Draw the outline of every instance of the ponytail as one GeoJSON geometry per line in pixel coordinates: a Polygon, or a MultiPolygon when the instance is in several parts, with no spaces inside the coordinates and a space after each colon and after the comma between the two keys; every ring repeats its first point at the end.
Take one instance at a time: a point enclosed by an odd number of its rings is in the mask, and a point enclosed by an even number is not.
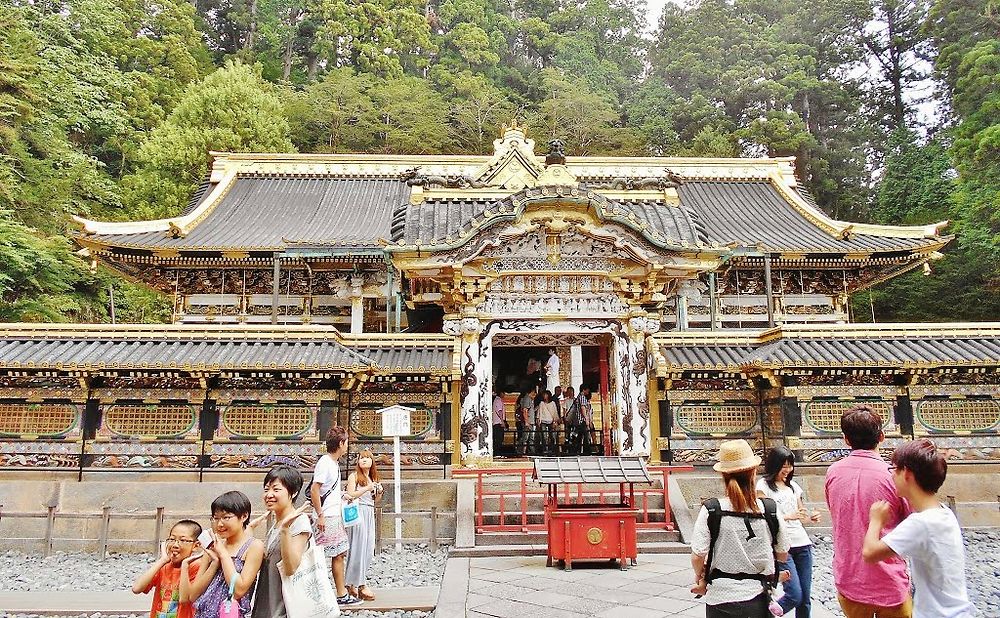
{"type": "Polygon", "coordinates": [[[731,473],[723,473],[723,480],[725,484],[726,493],[731,503],[733,512],[749,512],[756,513],[760,512],[753,484],[756,469],[752,468],[731,473]]]}

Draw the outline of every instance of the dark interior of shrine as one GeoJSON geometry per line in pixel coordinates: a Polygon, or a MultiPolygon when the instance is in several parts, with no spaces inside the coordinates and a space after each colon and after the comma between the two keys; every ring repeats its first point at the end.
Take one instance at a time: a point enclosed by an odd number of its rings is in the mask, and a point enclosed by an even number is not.
{"type": "Polygon", "coordinates": [[[544,362],[548,355],[545,347],[496,347],[494,351],[493,360],[494,386],[509,395],[517,395],[535,385],[544,385],[544,362]]]}

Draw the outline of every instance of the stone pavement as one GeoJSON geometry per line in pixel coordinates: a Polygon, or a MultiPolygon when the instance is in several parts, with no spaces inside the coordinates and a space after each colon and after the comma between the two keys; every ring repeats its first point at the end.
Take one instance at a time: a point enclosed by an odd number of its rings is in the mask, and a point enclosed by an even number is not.
{"type": "MultiPolygon", "coordinates": [[[[439,618],[465,617],[470,618],[573,618],[577,617],[626,618],[705,617],[704,604],[688,592],[692,579],[689,554],[649,554],[639,556],[639,564],[625,571],[603,563],[575,563],[572,572],[545,566],[545,557],[449,558],[436,613],[439,618]]],[[[816,618],[833,618],[834,614],[814,603],[812,615],[816,618]]]]}
{"type": "MultiPolygon", "coordinates": [[[[135,595],[127,590],[110,592],[60,591],[16,592],[0,590],[0,616],[11,614],[75,615],[83,613],[124,614],[148,614],[151,603],[150,595],[135,595]]],[[[434,608],[438,594],[438,586],[428,586],[374,590],[378,599],[345,610],[389,611],[394,609],[429,611],[434,608]]]]}

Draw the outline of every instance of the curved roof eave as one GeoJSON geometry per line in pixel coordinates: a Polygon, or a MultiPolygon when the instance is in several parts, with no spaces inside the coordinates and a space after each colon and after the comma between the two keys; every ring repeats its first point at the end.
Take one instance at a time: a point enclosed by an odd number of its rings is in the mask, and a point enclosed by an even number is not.
{"type": "Polygon", "coordinates": [[[443,241],[415,244],[388,244],[385,248],[388,253],[411,252],[433,252],[448,251],[460,248],[482,232],[498,223],[520,219],[529,204],[542,205],[549,203],[571,203],[589,206],[599,220],[618,223],[635,232],[658,248],[677,253],[726,253],[728,248],[715,245],[676,243],[641,221],[631,212],[617,209],[610,200],[596,192],[569,186],[543,186],[524,189],[503,199],[497,201],[480,216],[473,217],[459,235],[443,241]]]}

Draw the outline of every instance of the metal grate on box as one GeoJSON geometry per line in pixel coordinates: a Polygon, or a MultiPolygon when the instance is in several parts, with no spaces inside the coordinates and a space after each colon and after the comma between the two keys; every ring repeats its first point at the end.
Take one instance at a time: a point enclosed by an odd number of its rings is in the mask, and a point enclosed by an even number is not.
{"type": "Polygon", "coordinates": [[[569,483],[652,483],[644,461],[641,457],[615,457],[592,456],[588,457],[541,457],[534,460],[534,479],[542,484],[569,483]]]}

